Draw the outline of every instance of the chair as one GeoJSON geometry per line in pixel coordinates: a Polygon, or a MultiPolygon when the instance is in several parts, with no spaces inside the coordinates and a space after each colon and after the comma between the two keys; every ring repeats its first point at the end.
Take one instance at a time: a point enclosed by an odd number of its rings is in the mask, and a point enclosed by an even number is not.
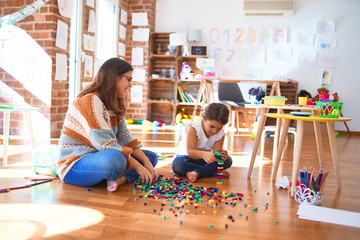
{"type": "MultiPolygon", "coordinates": [[[[264,155],[265,143],[266,142],[265,140],[267,136],[267,133],[271,132],[275,132],[276,130],[276,126],[265,126],[263,130],[261,135],[260,146],[260,158],[263,159],[264,159],[264,155]]],[[[296,136],[296,128],[293,127],[289,127],[288,132],[288,133],[293,134],[295,140],[296,136]]],[[[274,153],[273,155],[273,161],[275,158],[274,153]]],[[[286,138],[286,142],[288,142],[288,138],[286,138]]]]}
{"type": "Polygon", "coordinates": [[[251,128],[249,123],[248,120],[247,112],[245,108],[245,104],[249,104],[251,103],[245,101],[238,84],[235,82],[236,83],[231,83],[219,82],[218,89],[218,98],[221,103],[223,103],[228,106],[229,109],[231,114],[231,126],[237,128],[235,129],[239,130],[240,121],[239,117],[239,113],[242,113],[244,117],[246,125],[251,133],[251,128]],[[236,123],[236,127],[235,126],[235,121],[236,123]]]}

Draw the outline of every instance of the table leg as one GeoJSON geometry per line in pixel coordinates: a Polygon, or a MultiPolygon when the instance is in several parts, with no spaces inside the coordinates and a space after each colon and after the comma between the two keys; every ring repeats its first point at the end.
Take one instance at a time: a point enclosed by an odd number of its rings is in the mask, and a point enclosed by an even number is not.
{"type": "Polygon", "coordinates": [[[4,111],[3,114],[4,118],[3,127],[3,147],[4,149],[3,154],[4,152],[3,159],[3,167],[5,168],[7,167],[8,155],[9,136],[10,124],[10,114],[12,114],[8,111],[4,111]]]}
{"type": "Polygon", "coordinates": [[[341,190],[341,185],[340,172],[338,164],[337,155],[337,151],[335,141],[335,134],[334,123],[332,122],[326,122],[328,134],[330,145],[330,149],[332,157],[334,170],[337,184],[338,190],[341,190]]]}
{"type": "MultiPolygon", "coordinates": [[[[281,119],[277,118],[276,119],[276,126],[274,134],[273,151],[272,159],[272,163],[275,164],[275,160],[278,147],[279,141],[280,132],[282,121],[281,119]]],[[[283,110],[281,109],[277,109],[277,113],[279,114],[283,113],[283,110]]]]}
{"type": "Polygon", "coordinates": [[[324,167],[323,154],[323,149],[321,133],[320,122],[316,121],[313,121],[315,135],[317,147],[318,156],[320,168],[322,168],[324,167]]]}
{"type": "Polygon", "coordinates": [[[26,126],[27,124],[28,131],[30,142],[32,149],[33,151],[35,148],[35,144],[33,132],[31,117],[31,112],[27,111],[25,113],[24,111],[24,115],[26,122],[26,126]]]}
{"type": "Polygon", "coordinates": [[[279,144],[275,158],[275,163],[273,167],[272,178],[272,180],[275,180],[279,164],[282,153],[285,143],[285,141],[289,126],[290,126],[290,120],[286,119],[285,120],[282,125],[282,127],[280,133],[280,137],[279,144]]]}
{"type": "Polygon", "coordinates": [[[304,121],[302,120],[298,120],[297,123],[297,134],[294,149],[293,169],[292,170],[292,179],[291,183],[292,183],[290,194],[291,197],[295,196],[294,195],[294,189],[296,185],[296,181],[298,172],[299,172],[300,158],[302,142],[303,138],[304,126],[304,121]]]}
{"type": "Polygon", "coordinates": [[[258,127],[255,139],[255,144],[252,153],[249,167],[248,171],[247,178],[250,178],[252,173],[253,168],[257,153],[259,145],[261,139],[261,135],[265,125],[266,119],[267,118],[265,114],[268,113],[269,109],[267,108],[263,108],[261,111],[261,116],[260,114],[259,120],[258,127]]]}

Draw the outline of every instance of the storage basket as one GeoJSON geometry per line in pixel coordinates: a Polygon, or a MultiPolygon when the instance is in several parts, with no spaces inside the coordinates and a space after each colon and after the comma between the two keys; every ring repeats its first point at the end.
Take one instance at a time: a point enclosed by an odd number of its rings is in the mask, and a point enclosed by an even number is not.
{"type": "Polygon", "coordinates": [[[283,96],[267,96],[263,98],[264,102],[264,105],[271,106],[283,106],[285,105],[285,101],[288,99],[283,96]]]}
{"type": "Polygon", "coordinates": [[[33,157],[33,169],[34,173],[42,175],[51,175],[56,176],[56,162],[58,159],[58,146],[54,144],[50,144],[52,145],[42,145],[38,147],[34,150],[33,157]]]}
{"type": "Polygon", "coordinates": [[[343,103],[341,102],[329,102],[317,101],[316,104],[316,106],[318,110],[318,115],[319,117],[330,118],[339,118],[342,110],[343,103]]]}

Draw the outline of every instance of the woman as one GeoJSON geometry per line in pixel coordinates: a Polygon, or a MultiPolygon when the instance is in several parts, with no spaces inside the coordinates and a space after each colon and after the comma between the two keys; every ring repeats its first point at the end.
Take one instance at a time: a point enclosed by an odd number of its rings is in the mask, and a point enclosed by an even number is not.
{"type": "Polygon", "coordinates": [[[158,176],[154,168],[158,160],[157,155],[153,152],[140,149],[141,143],[136,139],[132,137],[126,125],[125,114],[125,96],[132,86],[131,82],[133,69],[131,65],[125,61],[118,58],[111,58],[102,65],[94,79],[88,87],[81,92],[67,112],[59,142],[60,150],[60,155],[57,164],[57,173],[62,181],[67,183],[79,186],[92,186],[97,184],[104,180],[107,180],[107,190],[111,192],[115,191],[119,185],[132,182],[140,176],[143,183],[152,183],[158,176]]]}

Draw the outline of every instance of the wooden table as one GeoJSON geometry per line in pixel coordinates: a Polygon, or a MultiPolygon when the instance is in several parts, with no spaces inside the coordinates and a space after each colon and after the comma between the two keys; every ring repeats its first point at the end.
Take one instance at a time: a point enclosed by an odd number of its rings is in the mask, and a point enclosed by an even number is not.
{"type": "MultiPolygon", "coordinates": [[[[281,130],[279,145],[276,156],[275,163],[272,174],[273,180],[275,179],[280,160],[281,154],[285,144],[285,139],[291,120],[297,121],[297,135],[294,147],[293,164],[291,183],[296,183],[297,176],[299,169],[300,157],[305,121],[312,121],[314,125],[315,134],[317,145],[317,147],[322,140],[321,138],[320,123],[325,121],[327,128],[329,141],[330,143],[330,148],[333,164],[338,190],[342,189],[341,188],[341,183],[340,172],[338,164],[337,155],[337,151],[335,141],[335,135],[334,122],[343,122],[350,121],[352,118],[339,117],[341,118],[328,118],[313,116],[295,116],[291,114],[275,114],[267,113],[265,116],[278,119],[283,119],[284,123],[281,130]]],[[[319,159],[320,168],[323,168],[323,161],[321,156],[319,159]]],[[[292,198],[294,195],[294,187],[292,187],[290,194],[292,198]]],[[[318,149],[318,154],[322,156],[322,150],[318,149]]]]}
{"type": "MultiPolygon", "coordinates": [[[[247,177],[250,178],[251,176],[254,164],[258,150],[261,138],[261,135],[266,123],[267,115],[269,109],[277,109],[277,113],[279,114],[283,113],[283,110],[304,111],[313,111],[317,109],[313,106],[305,106],[293,105],[275,106],[271,106],[263,104],[245,104],[245,108],[255,108],[260,110],[260,114],[259,119],[257,131],[255,137],[255,142],[251,157],[250,163],[249,165],[247,177]]],[[[276,119],[276,126],[274,135],[273,154],[272,158],[274,164],[275,162],[277,152],[280,133],[281,123],[280,119],[276,119]]],[[[318,148],[322,148],[322,146],[318,146],[318,148]]],[[[286,134],[288,131],[286,129],[286,134]]]]}
{"type": "Polygon", "coordinates": [[[8,158],[9,133],[10,127],[10,123],[11,113],[16,112],[18,112],[23,113],[26,123],[27,126],[30,139],[30,143],[33,150],[35,147],[35,145],[33,133],[31,119],[31,112],[40,110],[38,108],[28,107],[11,107],[9,106],[5,107],[1,107],[0,105],[0,112],[3,112],[3,145],[4,149],[3,154],[3,165],[4,169],[7,166],[8,158]]]}

